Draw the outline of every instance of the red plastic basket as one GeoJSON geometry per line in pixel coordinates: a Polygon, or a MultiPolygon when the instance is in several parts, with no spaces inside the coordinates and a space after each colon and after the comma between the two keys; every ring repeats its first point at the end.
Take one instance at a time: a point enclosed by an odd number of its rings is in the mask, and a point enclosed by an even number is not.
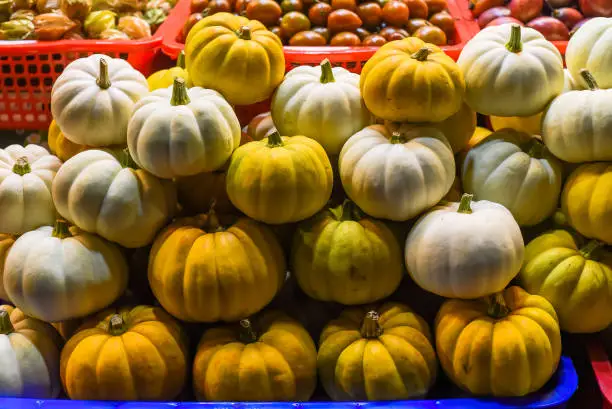
{"type": "Polygon", "coordinates": [[[607,354],[605,349],[599,340],[588,343],[588,352],[592,367],[603,397],[603,409],[612,409],[612,365],[610,358],[607,354]]]}

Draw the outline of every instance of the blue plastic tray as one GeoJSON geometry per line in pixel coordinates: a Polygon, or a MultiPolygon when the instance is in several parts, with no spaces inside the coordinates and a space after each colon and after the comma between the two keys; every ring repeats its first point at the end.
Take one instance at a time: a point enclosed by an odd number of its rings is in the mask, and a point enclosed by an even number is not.
{"type": "Polygon", "coordinates": [[[7,398],[0,398],[0,409],[321,409],[325,408],[334,409],[537,409],[564,408],[568,401],[578,388],[578,377],[571,359],[566,356],[562,356],[558,370],[554,377],[541,391],[522,398],[507,398],[503,399],[485,398],[460,398],[379,402],[324,402],[292,403],[288,402],[246,403],[192,402],[114,402],[92,401],[46,400],[7,398]]]}

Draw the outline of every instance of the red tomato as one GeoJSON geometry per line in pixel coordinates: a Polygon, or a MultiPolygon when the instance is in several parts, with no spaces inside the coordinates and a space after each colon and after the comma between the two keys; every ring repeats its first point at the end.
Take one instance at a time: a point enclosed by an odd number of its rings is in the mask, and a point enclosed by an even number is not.
{"type": "Polygon", "coordinates": [[[428,5],[425,0],[403,0],[408,6],[410,10],[410,17],[413,18],[427,19],[429,15],[429,10],[428,5]]]}
{"type": "Polygon", "coordinates": [[[378,3],[374,2],[367,2],[359,5],[357,9],[357,14],[361,19],[364,25],[369,28],[375,28],[381,23],[382,19],[382,8],[378,3]]]}
{"type": "Polygon", "coordinates": [[[612,17],[612,1],[608,0],[579,0],[579,4],[580,8],[586,17],[612,17]]]}
{"type": "Polygon", "coordinates": [[[421,27],[425,26],[432,25],[428,20],[417,18],[413,18],[411,19],[410,19],[407,25],[407,31],[411,34],[412,34],[421,27]]]}
{"type": "Polygon", "coordinates": [[[190,8],[190,12],[193,13],[201,13],[208,5],[208,0],[191,0],[190,8]]]}
{"type": "Polygon", "coordinates": [[[378,34],[373,34],[364,39],[362,44],[365,46],[380,46],[384,45],[387,41],[384,37],[378,34]]]}
{"type": "Polygon", "coordinates": [[[329,14],[333,11],[332,7],[329,4],[322,2],[314,4],[308,11],[308,16],[312,23],[319,26],[323,26],[327,24],[329,14]]]}
{"type": "Polygon", "coordinates": [[[541,16],[530,21],[527,26],[536,30],[543,34],[546,39],[550,41],[568,41],[570,36],[569,31],[565,24],[558,20],[553,17],[547,16],[541,16]]]}
{"type": "Polygon", "coordinates": [[[383,8],[383,21],[390,25],[399,26],[403,26],[407,25],[409,18],[410,9],[406,4],[401,1],[396,0],[392,0],[387,2],[383,8]]]}
{"type": "Polygon", "coordinates": [[[543,6],[543,0],[511,0],[508,5],[508,7],[510,10],[511,16],[526,23],[531,20],[537,17],[541,14],[543,6]]]}
{"type": "Polygon", "coordinates": [[[509,17],[500,17],[495,19],[489,23],[488,22],[487,27],[494,26],[496,26],[506,24],[517,24],[524,27],[524,23],[519,20],[518,20],[513,17],[507,16],[509,17]]]}
{"type": "Polygon", "coordinates": [[[313,31],[322,35],[325,39],[327,43],[330,39],[330,35],[329,30],[325,27],[313,27],[312,30],[313,31]]]}
{"type": "Polygon", "coordinates": [[[357,5],[355,0],[331,0],[331,5],[334,10],[341,9],[345,9],[353,11],[357,11],[357,5]]]}
{"type": "Polygon", "coordinates": [[[286,38],[290,38],[299,32],[309,30],[311,26],[310,22],[307,16],[299,12],[289,12],[283,16],[280,24],[281,30],[283,34],[286,38]]]}
{"type": "Polygon", "coordinates": [[[436,13],[440,12],[446,9],[447,9],[447,0],[425,0],[426,4],[427,2],[428,10],[430,15],[436,13]]]}
{"type": "MultiPolygon", "coordinates": [[[[327,26],[331,33],[349,32],[353,32],[358,28],[362,26],[362,21],[357,14],[349,10],[339,9],[341,10],[335,10],[331,12],[328,18],[327,26]]],[[[343,36],[344,40],[349,38],[347,36],[343,36]]]]}
{"type": "Polygon", "coordinates": [[[281,16],[282,10],[279,4],[273,0],[252,0],[248,2],[246,9],[246,17],[252,20],[258,20],[266,26],[270,26],[275,24],[281,16]]]}
{"type": "Polygon", "coordinates": [[[191,28],[198,22],[204,18],[204,16],[200,13],[192,13],[188,18],[183,26],[183,27],[181,31],[178,36],[177,41],[184,43],[191,28]]]}
{"type": "Polygon", "coordinates": [[[415,37],[419,38],[425,42],[440,46],[447,44],[447,36],[443,30],[436,26],[425,26],[418,29],[414,34],[415,37]]]}
{"type": "Polygon", "coordinates": [[[398,31],[396,31],[389,36],[389,41],[394,41],[401,40],[407,38],[404,34],[398,31]]]}
{"type": "Polygon", "coordinates": [[[430,17],[429,21],[434,25],[442,29],[445,33],[447,37],[454,35],[455,31],[455,20],[448,11],[444,10],[444,11],[439,12],[430,17]]]}
{"type": "Polygon", "coordinates": [[[324,46],[327,42],[325,38],[320,34],[313,31],[303,31],[296,34],[290,39],[289,44],[292,46],[324,46]]]}
{"type": "Polygon", "coordinates": [[[485,27],[492,21],[500,17],[506,17],[510,16],[510,11],[507,7],[503,7],[494,7],[485,11],[478,18],[478,23],[481,29],[485,27]]]}
{"type": "Polygon", "coordinates": [[[586,18],[575,24],[570,33],[570,37],[585,23],[591,19],[592,18],[586,18]]]}
{"type": "Polygon", "coordinates": [[[355,33],[349,32],[342,32],[337,34],[331,39],[330,44],[332,46],[358,46],[361,44],[361,40],[359,38],[355,33]]]}
{"type": "Polygon", "coordinates": [[[283,12],[283,13],[287,13],[291,11],[303,11],[304,6],[301,0],[283,0],[281,3],[281,8],[283,12]]]}
{"type": "Polygon", "coordinates": [[[552,16],[557,19],[564,23],[570,31],[577,23],[584,19],[584,16],[577,9],[567,7],[558,9],[552,11],[552,16]]]}
{"type": "Polygon", "coordinates": [[[355,32],[359,37],[362,41],[373,33],[370,32],[366,29],[362,27],[355,29],[355,32]]]}
{"type": "Polygon", "coordinates": [[[491,8],[495,7],[504,6],[506,1],[504,0],[469,0],[468,7],[471,11],[475,18],[477,17],[485,11],[491,8]]]}

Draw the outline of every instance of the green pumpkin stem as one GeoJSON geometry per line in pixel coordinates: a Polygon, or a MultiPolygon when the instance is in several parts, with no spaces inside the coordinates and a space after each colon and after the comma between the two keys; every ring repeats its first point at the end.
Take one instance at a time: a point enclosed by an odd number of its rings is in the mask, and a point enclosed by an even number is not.
{"type": "Polygon", "coordinates": [[[0,309],[0,334],[5,335],[7,335],[13,332],[14,332],[14,328],[11,322],[9,312],[3,309],[0,309]]]}
{"type": "Polygon", "coordinates": [[[379,315],[376,311],[372,310],[367,313],[363,321],[361,328],[361,333],[362,337],[367,338],[376,338],[382,335],[383,331],[379,323],[379,315]]]}
{"type": "Polygon", "coordinates": [[[100,69],[99,76],[96,82],[98,86],[102,89],[108,89],[111,85],[111,84],[108,71],[108,63],[105,58],[100,58],[100,69]]]}
{"type": "Polygon", "coordinates": [[[355,204],[355,203],[347,199],[343,203],[343,204],[333,209],[330,209],[330,211],[338,221],[357,221],[361,219],[361,216],[359,212],[359,208],[355,204]]]}
{"type": "Polygon", "coordinates": [[[205,228],[207,232],[219,232],[225,230],[221,224],[219,219],[215,210],[216,201],[213,200],[209,211],[207,215],[206,223],[205,228]]]}
{"type": "Polygon", "coordinates": [[[66,220],[60,219],[55,220],[54,228],[51,236],[61,239],[72,237],[72,234],[71,234],[69,229],[70,225],[66,220]]]}
{"type": "Polygon", "coordinates": [[[522,47],[521,28],[518,24],[513,24],[511,28],[511,32],[509,41],[506,45],[506,49],[514,53],[518,53],[522,51],[522,47]]]}
{"type": "Polygon", "coordinates": [[[422,62],[427,60],[428,55],[432,53],[433,51],[431,48],[427,47],[423,47],[413,54],[412,53],[411,58],[415,59],[422,62]]]}
{"type": "Polygon", "coordinates": [[[461,198],[457,212],[462,213],[470,214],[472,213],[471,204],[473,198],[473,194],[464,193],[461,198]]]}
{"type": "Polygon", "coordinates": [[[332,66],[329,60],[326,58],[320,63],[321,71],[320,81],[322,84],[335,82],[335,80],[332,69],[332,66]]]}
{"type": "Polygon", "coordinates": [[[185,61],[185,55],[184,51],[181,51],[178,56],[177,61],[176,67],[180,68],[185,69],[186,66],[185,61]]]}
{"type": "Polygon", "coordinates": [[[279,132],[275,129],[273,132],[268,135],[267,140],[267,146],[270,147],[278,147],[283,146],[284,142],[283,144],[282,138],[279,132]]]}
{"type": "Polygon", "coordinates": [[[401,132],[397,131],[393,131],[392,134],[390,141],[390,143],[395,144],[401,144],[406,143],[407,139],[406,138],[401,132]]]}
{"type": "Polygon", "coordinates": [[[248,26],[243,26],[238,30],[237,34],[240,39],[247,40],[251,40],[251,28],[248,26]]]}
{"type": "Polygon", "coordinates": [[[529,156],[536,158],[542,158],[542,156],[545,150],[545,147],[543,143],[534,138],[531,142],[527,152],[529,156]]]}
{"type": "Polygon", "coordinates": [[[31,172],[31,168],[29,163],[26,157],[21,157],[16,160],[12,170],[15,174],[22,176],[31,172]]]}
{"type": "Polygon", "coordinates": [[[601,247],[603,247],[603,243],[600,242],[596,240],[590,240],[587,244],[580,249],[580,252],[585,259],[589,259],[592,257],[592,253],[594,252],[601,247]]]}
{"type": "Polygon", "coordinates": [[[253,343],[257,341],[257,335],[253,328],[251,323],[249,319],[241,319],[240,322],[241,331],[240,332],[240,338],[241,342],[246,343],[253,343]]]}
{"type": "Polygon", "coordinates": [[[498,293],[491,295],[487,297],[488,307],[488,315],[493,318],[498,319],[506,317],[509,314],[510,310],[507,305],[502,291],[498,293]]]}
{"type": "Polygon", "coordinates": [[[172,92],[172,96],[170,101],[171,105],[175,106],[182,105],[186,105],[191,102],[188,96],[187,89],[184,78],[176,77],[175,76],[174,80],[172,92]]]}
{"type": "Polygon", "coordinates": [[[124,320],[120,314],[113,314],[110,319],[108,329],[109,334],[113,336],[119,336],[125,333],[127,329],[124,320]]]}
{"type": "Polygon", "coordinates": [[[138,166],[131,156],[128,148],[124,148],[119,155],[121,167],[125,168],[138,169],[138,166]]]}
{"type": "Polygon", "coordinates": [[[599,87],[595,79],[591,73],[586,69],[582,69],[581,68],[580,73],[582,77],[586,83],[589,89],[589,90],[594,91],[599,89],[599,87]]]}

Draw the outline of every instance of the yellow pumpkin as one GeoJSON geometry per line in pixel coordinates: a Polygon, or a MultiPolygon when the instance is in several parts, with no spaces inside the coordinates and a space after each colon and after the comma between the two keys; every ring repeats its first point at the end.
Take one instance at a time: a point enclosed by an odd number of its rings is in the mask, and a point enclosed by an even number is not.
{"type": "Polygon", "coordinates": [[[160,233],[151,250],[148,275],[151,289],[162,306],[174,316],[184,321],[197,322],[235,321],[249,316],[259,311],[272,300],[284,282],[286,269],[284,255],[276,237],[266,226],[246,218],[239,219],[234,223],[221,223],[212,210],[209,214],[179,220],[160,233]]]}
{"type": "Polygon", "coordinates": [[[207,172],[185,177],[177,178],[176,181],[178,201],[185,211],[189,214],[196,214],[206,212],[210,209],[212,203],[214,202],[216,210],[222,213],[237,211],[230,201],[226,189],[226,169],[225,167],[217,171],[207,172]]]}
{"type": "Polygon", "coordinates": [[[360,89],[367,108],[376,116],[386,120],[405,122],[442,122],[461,109],[465,89],[464,77],[457,64],[438,47],[414,37],[410,37],[402,40],[389,42],[380,48],[364,66],[360,78],[360,89]]]}
{"type": "Polygon", "coordinates": [[[460,109],[454,114],[442,122],[424,124],[426,126],[435,127],[443,133],[453,149],[453,153],[458,153],[466,147],[476,130],[477,120],[477,114],[465,103],[463,103],[460,109]]]}
{"type": "Polygon", "coordinates": [[[176,66],[169,69],[158,71],[152,74],[146,79],[149,86],[149,90],[152,91],[163,88],[167,88],[173,85],[175,77],[184,79],[186,87],[192,87],[188,72],[185,68],[185,58],[184,51],[181,51],[177,59],[176,66]]]}
{"type": "Polygon", "coordinates": [[[476,127],[476,128],[463,151],[468,151],[488,136],[493,133],[492,131],[487,128],[481,127],[476,127]]]}
{"type": "Polygon", "coordinates": [[[529,294],[519,287],[514,286],[484,299],[470,300],[451,299],[445,302],[438,313],[435,324],[436,348],[440,362],[444,371],[455,384],[475,395],[512,396],[524,396],[541,388],[553,375],[560,359],[561,349],[560,331],[556,313],[552,305],[543,297],[529,294]]]}
{"type": "Polygon", "coordinates": [[[219,91],[231,104],[248,105],[268,99],[284,77],[285,63],[281,40],[258,21],[226,13],[217,13],[198,22],[190,31],[185,44],[185,52],[187,69],[194,85],[219,91]]]}
{"type": "Polygon", "coordinates": [[[61,161],[66,161],[77,154],[92,147],[75,143],[66,138],[55,121],[54,119],[49,126],[48,135],[48,143],[50,151],[58,157],[61,161]]]}
{"type": "Polygon", "coordinates": [[[427,323],[407,306],[397,303],[387,303],[374,310],[364,307],[358,307],[344,310],[338,319],[332,320],[324,329],[321,335],[317,360],[320,378],[326,392],[333,400],[340,401],[367,400],[395,400],[424,396],[436,380],[437,363],[427,323]]]}
{"type": "Polygon", "coordinates": [[[496,131],[506,128],[511,128],[518,131],[533,135],[542,135],[541,125],[543,112],[541,112],[535,115],[524,117],[507,117],[491,116],[489,117],[493,130],[496,131]]]}
{"type": "Polygon", "coordinates": [[[573,171],[567,180],[561,197],[562,211],[566,215],[569,225],[586,237],[603,241],[612,246],[612,163],[601,162],[583,165],[573,171]]]}
{"type": "Polygon", "coordinates": [[[15,241],[15,236],[7,234],[0,233],[0,300],[10,301],[8,295],[5,290],[3,285],[4,267],[5,261],[9,251],[15,241]]]}
{"type": "Polygon", "coordinates": [[[541,235],[530,242],[526,247],[524,263],[519,276],[522,286],[531,293],[543,296],[552,304],[559,317],[561,329],[569,332],[588,333],[601,331],[612,323],[612,253],[604,249],[602,243],[592,240],[580,247],[576,239],[566,230],[556,230],[541,235]]]}
{"type": "Polygon", "coordinates": [[[83,319],[78,318],[70,320],[57,322],[51,324],[57,331],[65,341],[69,340],[77,331],[83,323],[83,319]]]}
{"type": "Polygon", "coordinates": [[[65,391],[71,399],[87,400],[173,400],[182,390],[187,376],[187,353],[186,340],[179,325],[161,308],[145,306],[138,306],[133,308],[109,309],[90,317],[79,330],[66,344],[61,354],[60,367],[60,374],[65,391]]]}
{"type": "Polygon", "coordinates": [[[316,384],[316,351],[314,343],[307,331],[297,322],[279,311],[269,310],[255,320],[243,319],[239,323],[213,328],[205,332],[198,346],[193,368],[194,389],[198,400],[215,401],[308,401],[314,391],[316,384]]]}
{"type": "Polygon", "coordinates": [[[280,224],[300,221],[312,216],[321,210],[331,196],[333,181],[332,168],[328,157],[322,146],[312,139],[301,136],[283,137],[276,130],[263,140],[248,143],[238,148],[232,156],[226,179],[228,195],[231,201],[238,209],[251,218],[270,224],[280,224]]]}

